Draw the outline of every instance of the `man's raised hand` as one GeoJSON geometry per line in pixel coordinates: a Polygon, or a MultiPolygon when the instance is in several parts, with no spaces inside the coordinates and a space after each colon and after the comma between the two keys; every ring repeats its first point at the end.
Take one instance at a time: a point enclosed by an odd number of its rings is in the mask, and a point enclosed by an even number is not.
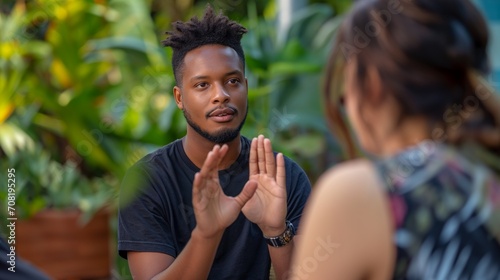
{"type": "Polygon", "coordinates": [[[258,187],[254,195],[248,201],[245,205],[242,210],[245,216],[251,221],[257,224],[266,236],[276,236],[282,233],[285,229],[285,222],[287,211],[287,198],[286,187],[285,164],[283,155],[280,152],[275,159],[270,140],[259,134],[259,137],[252,140],[250,151],[249,165],[249,182],[254,181],[258,182],[258,187]]]}
{"type": "Polygon", "coordinates": [[[211,238],[223,232],[228,226],[232,224],[239,214],[242,208],[253,196],[257,187],[257,182],[253,180],[248,181],[238,196],[234,197],[226,196],[222,190],[219,182],[218,167],[228,150],[228,145],[221,146],[215,145],[211,152],[209,152],[201,169],[195,176],[193,184],[193,201],[194,212],[199,233],[206,238],[211,238]]]}

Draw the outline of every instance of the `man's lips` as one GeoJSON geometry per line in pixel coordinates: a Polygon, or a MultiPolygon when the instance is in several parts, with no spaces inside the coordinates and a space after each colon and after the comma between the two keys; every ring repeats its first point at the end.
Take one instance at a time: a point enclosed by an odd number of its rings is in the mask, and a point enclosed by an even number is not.
{"type": "Polygon", "coordinates": [[[214,110],[208,114],[208,117],[222,116],[227,115],[233,115],[235,114],[235,110],[231,108],[227,107],[225,108],[218,108],[214,110]]]}
{"type": "Polygon", "coordinates": [[[224,108],[218,108],[214,110],[208,114],[208,117],[217,122],[227,122],[232,120],[233,119],[236,112],[236,110],[228,107],[224,108]]]}

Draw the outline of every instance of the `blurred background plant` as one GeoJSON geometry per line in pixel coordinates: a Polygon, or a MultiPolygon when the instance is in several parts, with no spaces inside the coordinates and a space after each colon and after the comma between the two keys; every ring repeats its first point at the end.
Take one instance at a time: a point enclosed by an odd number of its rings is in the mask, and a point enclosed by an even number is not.
{"type": "MultiPolygon", "coordinates": [[[[120,180],[128,167],[150,150],[182,136],[185,128],[181,115],[169,99],[173,80],[168,61],[168,50],[161,48],[149,8],[150,3],[139,1],[101,1],[41,0],[37,1],[2,1],[0,19],[0,154],[3,170],[16,167],[16,213],[21,219],[46,208],[69,209],[80,209],[86,220],[103,205],[115,205],[120,180]]],[[[7,205],[7,193],[5,189],[0,196],[3,205],[7,205]]],[[[0,216],[5,217],[7,208],[2,207],[0,216]]],[[[128,268],[116,268],[128,274],[128,268]]],[[[110,226],[117,227],[114,220],[110,226]]]]}
{"type": "MultiPolygon", "coordinates": [[[[113,185],[117,185],[117,179],[111,176],[90,178],[83,176],[72,160],[62,163],[55,161],[47,151],[37,145],[31,148],[20,150],[6,160],[0,163],[2,170],[15,168],[16,202],[15,211],[17,219],[26,219],[45,209],[72,210],[78,210],[82,212],[81,223],[86,223],[96,212],[109,205],[113,198],[113,185]]],[[[1,192],[0,201],[7,201],[7,192],[1,192]]],[[[7,174],[1,173],[0,178],[3,182],[7,182],[7,174]]],[[[2,220],[8,218],[2,215],[2,220]]]]}
{"type": "MultiPolygon", "coordinates": [[[[19,214],[28,216],[43,208],[57,206],[79,208],[90,215],[99,207],[106,204],[115,204],[121,178],[128,167],[147,153],[184,135],[186,125],[181,111],[177,109],[171,93],[174,82],[170,61],[171,50],[160,46],[165,31],[171,29],[171,21],[188,19],[194,15],[201,15],[207,1],[195,0],[148,0],[140,1],[118,0],[5,0],[0,3],[0,154],[2,170],[14,167],[19,171],[17,197],[19,214]]],[[[262,133],[271,138],[275,149],[281,151],[298,162],[314,181],[325,169],[344,158],[343,151],[327,130],[321,107],[320,90],[323,67],[342,13],[351,5],[352,0],[277,0],[273,1],[213,0],[211,4],[248,28],[249,32],[242,38],[246,54],[249,89],[249,113],[243,134],[249,137],[262,133]],[[284,10],[288,13],[288,24],[281,25],[284,10]],[[284,4],[294,4],[293,9],[285,9],[284,4]]],[[[126,261],[116,258],[115,278],[130,279],[126,261]]],[[[6,195],[5,191],[0,196],[3,206],[6,195]]]]}
{"type": "Polygon", "coordinates": [[[180,115],[173,108],[168,92],[172,85],[166,50],[160,48],[148,8],[143,2],[117,1],[49,1],[11,2],[10,13],[1,16],[1,65],[0,88],[2,95],[0,102],[0,123],[2,156],[13,157],[17,152],[28,148],[28,143],[36,143],[56,161],[61,163],[70,162],[86,177],[99,177],[110,174],[118,178],[122,176],[125,169],[145,153],[149,145],[156,146],[164,144],[181,136],[184,128],[182,123],[174,120],[180,115]]]}
{"type": "Polygon", "coordinates": [[[321,99],[319,93],[322,82],[321,72],[332,42],[332,37],[340,22],[341,17],[336,17],[332,7],[321,3],[311,4],[296,11],[288,26],[282,34],[278,33],[275,20],[279,8],[274,1],[266,7],[261,17],[255,5],[249,5],[248,27],[249,33],[242,38],[246,55],[248,71],[250,111],[247,124],[244,129],[244,134],[252,136],[262,133],[271,138],[275,147],[298,162],[305,170],[313,182],[325,168],[341,159],[342,153],[335,141],[329,135],[321,110],[321,99]],[[326,149],[331,149],[333,153],[326,153],[326,149]]]}

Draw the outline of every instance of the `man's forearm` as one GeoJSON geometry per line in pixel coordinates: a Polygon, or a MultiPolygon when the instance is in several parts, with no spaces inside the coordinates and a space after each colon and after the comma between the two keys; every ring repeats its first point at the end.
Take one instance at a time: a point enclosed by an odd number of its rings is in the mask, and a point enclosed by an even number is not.
{"type": "Polygon", "coordinates": [[[294,246],[294,242],[293,240],[286,245],[282,247],[273,247],[269,245],[268,246],[269,251],[273,268],[275,272],[276,278],[278,280],[286,279],[286,277],[289,272],[292,257],[292,253],[294,246]]]}
{"type": "Polygon", "coordinates": [[[151,279],[156,280],[162,280],[173,279],[177,280],[184,279],[205,279],[207,278],[213,263],[218,246],[222,237],[223,232],[212,238],[205,238],[200,235],[196,228],[193,231],[190,239],[184,248],[172,264],[166,269],[151,279]]]}

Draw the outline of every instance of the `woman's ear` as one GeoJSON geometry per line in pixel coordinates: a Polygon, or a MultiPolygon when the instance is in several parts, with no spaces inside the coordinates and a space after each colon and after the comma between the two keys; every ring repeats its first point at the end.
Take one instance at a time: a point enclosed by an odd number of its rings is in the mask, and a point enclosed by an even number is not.
{"type": "Polygon", "coordinates": [[[383,93],[383,88],[382,81],[380,75],[378,71],[375,67],[371,66],[369,66],[367,70],[367,85],[370,87],[368,88],[369,94],[369,98],[372,103],[378,106],[381,102],[385,101],[386,96],[388,96],[383,93]]]}
{"type": "Polygon", "coordinates": [[[182,110],[183,109],[182,96],[181,88],[177,86],[174,86],[173,91],[174,98],[178,108],[182,110]]]}

